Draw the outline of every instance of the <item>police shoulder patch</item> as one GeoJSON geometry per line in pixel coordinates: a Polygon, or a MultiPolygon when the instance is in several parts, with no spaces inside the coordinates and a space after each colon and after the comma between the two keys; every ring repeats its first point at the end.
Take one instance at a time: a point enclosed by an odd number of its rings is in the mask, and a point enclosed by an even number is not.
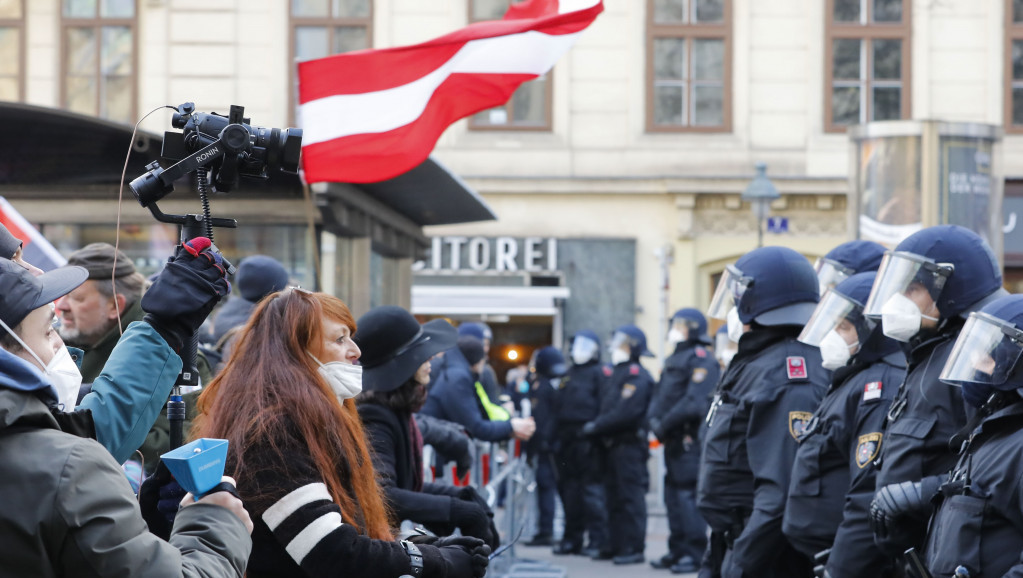
{"type": "Polygon", "coordinates": [[[864,468],[869,464],[875,460],[879,452],[882,438],[882,433],[878,432],[875,432],[859,436],[856,452],[856,464],[860,469],[864,468]]]}
{"type": "Polygon", "coordinates": [[[877,400],[881,398],[882,390],[882,381],[876,381],[865,384],[862,400],[864,401],[877,400]]]}
{"type": "Polygon", "coordinates": [[[622,387],[621,396],[624,400],[625,399],[631,398],[634,394],[636,390],[636,386],[632,384],[627,383],[622,387]]]}
{"type": "Polygon", "coordinates": [[[707,369],[703,368],[695,368],[692,373],[691,378],[692,383],[702,383],[706,378],[708,373],[707,369]]]}
{"type": "Polygon", "coordinates": [[[611,367],[606,365],[604,366],[603,367],[603,372],[605,376],[609,377],[612,375],[613,371],[611,367]]]}
{"type": "Polygon", "coordinates": [[[813,416],[812,412],[798,411],[791,411],[789,414],[788,424],[790,433],[794,439],[798,440],[800,436],[804,433],[813,416]]]}
{"type": "Polygon", "coordinates": [[[801,356],[790,356],[786,358],[786,366],[787,376],[789,380],[802,379],[807,379],[808,375],[805,360],[805,358],[801,356]]]}
{"type": "Polygon", "coordinates": [[[702,347],[699,346],[695,348],[694,353],[697,357],[702,358],[706,358],[707,354],[706,350],[702,347]]]}
{"type": "Polygon", "coordinates": [[[557,387],[559,388],[557,389],[564,389],[570,380],[570,376],[566,376],[561,379],[561,380],[557,387]]]}
{"type": "Polygon", "coordinates": [[[640,371],[640,367],[636,364],[631,364],[629,370],[630,375],[639,375],[640,371]]]}

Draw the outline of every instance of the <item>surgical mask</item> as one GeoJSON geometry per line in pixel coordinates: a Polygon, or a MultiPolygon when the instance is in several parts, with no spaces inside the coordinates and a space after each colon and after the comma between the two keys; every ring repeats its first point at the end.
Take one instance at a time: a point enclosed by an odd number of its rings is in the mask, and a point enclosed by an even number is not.
{"type": "Polygon", "coordinates": [[[726,315],[728,338],[737,344],[744,332],[744,328],[738,314],[737,307],[732,307],[726,315]]]}
{"type": "Polygon", "coordinates": [[[851,357],[851,349],[859,344],[850,345],[835,331],[833,330],[828,332],[822,340],[819,346],[822,358],[822,364],[825,369],[834,370],[846,365],[851,357]]]}
{"type": "Polygon", "coordinates": [[[356,397],[362,390],[362,366],[348,363],[335,361],[324,364],[311,354],[309,354],[319,365],[318,372],[328,383],[340,402],[356,397]]]}
{"type": "Polygon", "coordinates": [[[82,377],[78,367],[66,347],[60,347],[48,364],[44,364],[39,356],[14,332],[3,322],[4,329],[33,357],[40,367],[44,368],[42,372],[57,394],[58,403],[61,410],[67,412],[73,411],[76,405],[82,381],[82,377]]]}
{"type": "Polygon", "coordinates": [[[727,367],[731,362],[738,350],[730,349],[726,349],[719,353],[719,358],[723,363],[727,367]]]}
{"type": "Polygon", "coordinates": [[[937,318],[923,315],[919,308],[915,303],[902,293],[895,293],[881,308],[882,320],[882,328],[884,335],[899,341],[907,342],[920,331],[922,320],[925,318],[937,321],[937,318]]]}
{"type": "Polygon", "coordinates": [[[628,352],[621,349],[614,349],[611,353],[611,359],[612,365],[618,365],[626,362],[630,360],[630,355],[628,352]]]}
{"type": "Polygon", "coordinates": [[[681,342],[685,341],[686,337],[680,330],[672,328],[669,331],[667,335],[667,340],[670,345],[674,346],[681,342]]]}

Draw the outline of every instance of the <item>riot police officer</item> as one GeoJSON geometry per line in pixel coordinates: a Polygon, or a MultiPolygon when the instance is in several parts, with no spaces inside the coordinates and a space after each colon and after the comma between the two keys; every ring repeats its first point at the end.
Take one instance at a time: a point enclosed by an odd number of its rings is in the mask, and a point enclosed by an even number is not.
{"type": "Polygon", "coordinates": [[[864,316],[864,308],[876,276],[876,272],[863,272],[847,278],[825,293],[799,338],[801,342],[820,348],[823,367],[833,371],[831,386],[800,439],[793,468],[782,530],[796,549],[809,556],[831,549],[820,560],[832,578],[879,576],[888,561],[874,543],[867,516],[875,488],[873,461],[880,446],[882,421],[898,386],[905,376],[905,357],[897,342],[883,335],[880,325],[864,316]]]}
{"type": "Polygon", "coordinates": [[[606,391],[603,397],[598,417],[584,425],[582,433],[588,436],[598,436],[606,449],[605,487],[609,513],[610,541],[614,564],[636,564],[644,561],[647,514],[645,497],[649,484],[649,475],[646,464],[649,454],[645,418],[653,387],[653,378],[639,363],[640,356],[654,356],[647,348],[645,335],[636,325],[624,325],[614,331],[609,349],[613,366],[606,391]]]}
{"type": "Polygon", "coordinates": [[[931,522],[926,549],[927,566],[933,576],[1023,576],[1023,506],[1023,463],[1020,459],[1020,449],[1023,445],[1023,364],[1020,360],[1023,349],[1023,295],[1011,295],[994,301],[969,317],[940,376],[943,382],[962,387],[962,396],[968,404],[979,409],[977,415],[961,433],[965,440],[957,464],[940,489],[938,508],[931,522]]]}
{"type": "Polygon", "coordinates": [[[568,372],[564,357],[558,347],[546,346],[536,352],[530,392],[530,400],[532,407],[532,415],[536,423],[536,432],[527,444],[527,452],[535,467],[536,491],[538,511],[537,533],[525,544],[533,546],[548,546],[553,544],[553,528],[556,505],[557,481],[557,473],[555,463],[555,451],[557,424],[557,404],[556,393],[560,387],[561,378],[568,372]]]}
{"type": "Polygon", "coordinates": [[[895,250],[886,253],[865,309],[866,315],[881,319],[884,334],[906,344],[908,365],[907,375],[896,394],[883,425],[877,476],[877,492],[871,504],[870,521],[874,527],[875,541],[889,556],[897,556],[913,547],[921,547],[925,538],[931,500],[943,476],[955,465],[956,452],[950,449],[950,438],[965,425],[973,410],[965,407],[959,390],[938,379],[967,315],[1003,295],[1001,270],[991,248],[975,233],[960,226],[942,225],[921,230],[902,241],[895,250]]]}
{"type": "Polygon", "coordinates": [[[670,568],[673,573],[695,573],[706,548],[706,525],[696,507],[695,493],[698,477],[700,449],[699,432],[700,426],[709,408],[711,395],[718,382],[720,371],[717,361],[705,346],[709,344],[706,318],[698,309],[683,308],[673,315],[667,341],[675,347],[673,352],[666,360],[648,412],[648,422],[651,430],[664,447],[665,476],[664,481],[664,498],[669,525],[668,554],[650,564],[657,569],[670,568]]]}
{"type": "Polygon", "coordinates": [[[839,245],[817,260],[814,266],[818,276],[820,295],[824,296],[825,292],[855,274],[870,271],[877,271],[879,267],[885,251],[885,247],[873,241],[861,240],[852,240],[839,245]]]}
{"type": "Polygon", "coordinates": [[[555,554],[582,554],[592,557],[600,557],[602,553],[608,553],[606,505],[602,474],[603,455],[593,439],[579,436],[584,424],[596,418],[600,409],[601,395],[607,378],[600,363],[600,340],[595,332],[583,329],[572,337],[570,348],[570,366],[567,374],[561,381],[557,396],[556,460],[558,475],[558,489],[565,516],[563,537],[553,550],[555,554]],[[588,543],[584,544],[584,534],[588,534],[588,543]]]}
{"type": "Polygon", "coordinates": [[[765,578],[805,576],[812,571],[809,559],[794,550],[780,530],[796,447],[796,441],[823,396],[830,375],[822,368],[819,350],[795,340],[818,304],[818,281],[814,269],[803,255],[783,247],[762,247],[745,255],[734,264],[726,267],[708,312],[711,317],[728,319],[729,325],[742,327],[739,349],[720,381],[708,417],[698,485],[698,507],[712,530],[709,560],[712,574],[720,571],[725,577],[756,576],[765,578]]]}

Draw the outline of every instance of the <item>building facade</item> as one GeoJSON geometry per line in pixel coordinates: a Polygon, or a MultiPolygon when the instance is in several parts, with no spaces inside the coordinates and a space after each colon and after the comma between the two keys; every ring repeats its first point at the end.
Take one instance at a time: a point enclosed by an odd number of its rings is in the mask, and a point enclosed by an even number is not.
{"type": "MultiPolygon", "coordinates": [[[[290,246],[319,247],[326,288],[356,303],[357,312],[384,301],[408,304],[423,317],[488,318],[501,344],[556,342],[587,326],[605,334],[618,323],[636,322],[659,352],[665,316],[681,306],[705,306],[722,267],[757,245],[758,222],[740,196],[762,161],[780,194],[763,242],[793,247],[813,259],[850,237],[848,202],[851,151],[847,127],[878,120],[929,119],[996,125],[1003,131],[1000,162],[1009,208],[1023,170],[1023,70],[1023,1],[1013,0],[604,0],[605,11],[547,76],[524,85],[508,104],[453,124],[438,143],[433,158],[479,194],[498,220],[446,225],[400,212],[402,197],[383,207],[372,203],[383,190],[316,189],[318,244],[298,230],[290,246]],[[510,247],[537,260],[508,267],[510,247]]],[[[0,3],[0,99],[75,112],[128,125],[157,107],[193,101],[199,110],[225,112],[230,104],[242,104],[255,125],[281,127],[295,125],[295,61],[356,49],[417,43],[480,20],[500,17],[510,0],[7,0],[0,3]]],[[[51,210],[44,196],[24,203],[31,221],[65,232],[69,245],[85,238],[81,225],[109,225],[111,194],[69,213],[51,210]]],[[[259,225],[302,227],[307,215],[294,188],[277,205],[245,209],[241,200],[230,210],[260,212],[259,225]]],[[[156,112],[141,125],[156,136],[169,128],[169,113],[156,112]]],[[[1007,234],[1005,252],[1011,266],[1022,252],[1007,234]]],[[[440,205],[455,207],[464,204],[451,197],[440,205]]]]}

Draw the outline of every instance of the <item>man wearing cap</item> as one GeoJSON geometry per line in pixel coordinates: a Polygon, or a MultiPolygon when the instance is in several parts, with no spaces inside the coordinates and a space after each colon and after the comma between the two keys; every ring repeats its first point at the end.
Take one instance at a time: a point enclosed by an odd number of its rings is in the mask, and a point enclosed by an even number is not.
{"type": "Polygon", "coordinates": [[[358,411],[373,451],[374,466],[390,507],[391,523],[396,526],[406,519],[425,525],[437,534],[450,534],[456,526],[464,533],[496,545],[497,534],[492,525],[492,511],[471,487],[462,488],[427,482],[423,480],[422,437],[414,416],[426,400],[432,357],[456,346],[456,330],[446,321],[438,318],[421,326],[407,310],[394,306],[381,306],[373,309],[360,318],[353,339],[362,352],[360,362],[363,368],[363,393],[358,396],[358,411]]]}
{"type": "MultiPolygon", "coordinates": [[[[223,492],[196,502],[188,495],[170,545],[147,533],[134,498],[119,467],[106,450],[116,455],[117,449],[86,438],[120,437],[124,426],[144,433],[147,419],[127,423],[142,409],[129,402],[138,398],[131,385],[117,385],[105,374],[77,412],[65,414],[59,406],[60,373],[72,370],[56,362],[64,347],[51,328],[54,316],[51,302],[83,283],[88,273],[80,267],[66,267],[35,277],[27,269],[7,259],[0,259],[0,460],[6,465],[0,484],[5,506],[0,512],[0,540],[5,546],[3,574],[22,576],[51,576],[87,573],[96,576],[182,575],[241,576],[251,547],[251,522],[238,499],[223,492]]],[[[169,299],[166,286],[173,284],[177,299],[170,308],[157,301],[145,306],[147,322],[132,326],[113,353],[110,361],[120,369],[130,363],[163,369],[168,390],[180,367],[181,335],[205,317],[227,287],[221,273],[211,267],[206,258],[190,259],[179,254],[180,263],[156,292],[169,299]]],[[[158,407],[147,407],[150,422],[158,407]]]]}
{"type": "Polygon", "coordinates": [[[140,304],[146,281],[143,275],[136,271],[133,263],[125,254],[106,243],[92,243],[70,255],[68,259],[68,265],[83,267],[88,273],[88,280],[57,302],[57,309],[61,317],[60,334],[67,344],[85,350],[81,370],[84,383],[92,382],[100,373],[106,361],[125,328],[132,322],[141,320],[144,314],[140,304]]]}

